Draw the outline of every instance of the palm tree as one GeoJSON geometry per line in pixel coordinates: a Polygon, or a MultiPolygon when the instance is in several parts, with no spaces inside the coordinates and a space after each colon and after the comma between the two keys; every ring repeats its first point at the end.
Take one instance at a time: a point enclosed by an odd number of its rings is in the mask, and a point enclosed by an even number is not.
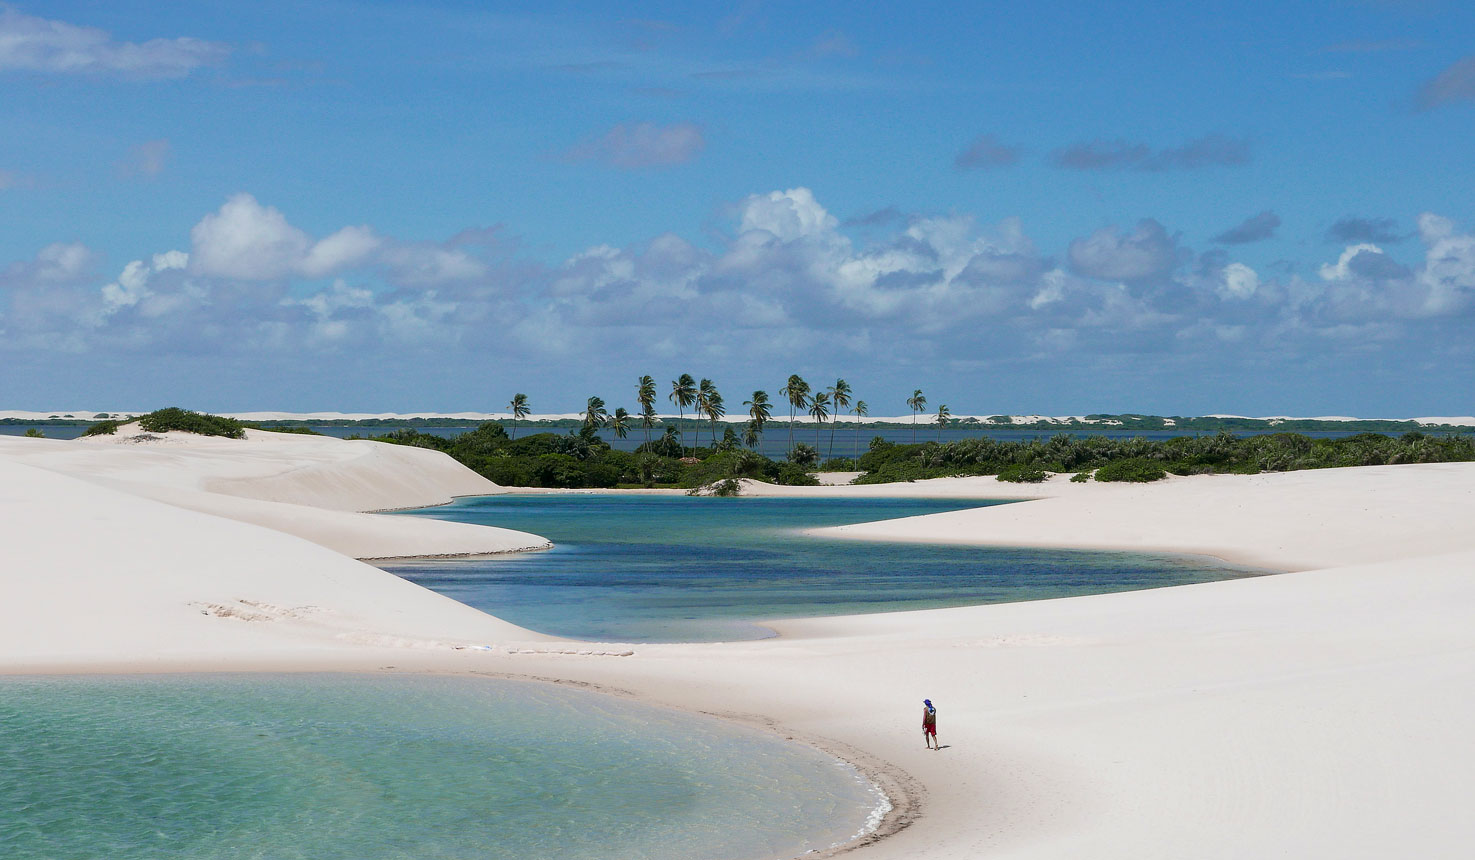
{"type": "Polygon", "coordinates": [[[745,426],[743,438],[743,443],[749,448],[755,450],[761,440],[761,424],[755,419],[748,421],[745,426]]]}
{"type": "Polygon", "coordinates": [[[643,375],[638,379],[637,400],[641,407],[641,422],[645,432],[645,440],[648,447],[651,441],[650,434],[655,419],[654,406],[657,395],[656,383],[650,375],[643,375]]]}
{"type": "Polygon", "coordinates": [[[864,400],[856,400],[854,406],[853,413],[856,417],[856,423],[853,456],[853,460],[858,461],[859,429],[860,419],[864,417],[868,416],[868,406],[864,400]]]}
{"type": "Polygon", "coordinates": [[[629,429],[629,413],[622,407],[618,407],[608,419],[608,425],[618,439],[626,439],[629,429]]]}
{"type": "Polygon", "coordinates": [[[719,420],[726,414],[723,397],[714,385],[708,393],[706,409],[706,414],[711,423],[711,435],[714,447],[716,447],[716,431],[719,420]]]}
{"type": "MultiPolygon", "coordinates": [[[[516,393],[510,403],[510,410],[514,420],[520,420],[525,418],[530,413],[527,395],[522,393],[516,393]]],[[[516,424],[513,423],[513,433],[511,438],[515,439],[516,424]]]]}
{"type": "MultiPolygon", "coordinates": [[[[852,390],[850,385],[841,377],[828,391],[834,410],[834,416],[837,420],[841,410],[850,406],[852,390]]],[[[833,449],[835,428],[835,422],[832,421],[832,426],[828,456],[833,456],[833,449]]]]}
{"type": "Polygon", "coordinates": [[[795,410],[803,410],[808,406],[810,385],[797,375],[791,375],[783,388],[779,390],[780,395],[786,397],[790,406],[789,437],[789,452],[793,452],[793,431],[795,416],[795,410]]]}
{"type": "Polygon", "coordinates": [[[594,429],[598,429],[604,426],[609,419],[609,414],[605,407],[605,402],[597,396],[588,397],[584,419],[585,425],[594,429]]]}
{"type": "Polygon", "coordinates": [[[816,420],[816,444],[815,449],[817,455],[820,443],[820,432],[823,424],[830,414],[829,406],[830,402],[829,395],[824,391],[814,393],[808,412],[816,420]]]}
{"type": "Polygon", "coordinates": [[[750,438],[749,447],[755,447],[760,439],[765,424],[771,417],[771,406],[767,392],[760,390],[755,390],[752,395],[752,399],[744,401],[743,405],[747,407],[750,418],[745,441],[750,438]]]}
{"type": "Polygon", "coordinates": [[[942,441],[942,432],[949,422],[951,415],[949,408],[946,404],[941,404],[937,411],[936,422],[938,426],[938,439],[939,445],[942,441]]]}
{"type": "Polygon", "coordinates": [[[917,389],[907,401],[908,406],[912,409],[912,443],[915,443],[916,415],[924,409],[927,401],[921,389],[917,389]]]}
{"type": "MultiPolygon", "coordinates": [[[[695,411],[698,416],[707,416],[709,412],[708,408],[716,388],[710,379],[702,378],[696,391],[696,406],[695,411]]],[[[696,442],[694,449],[699,447],[700,425],[698,425],[696,442]]],[[[715,445],[715,435],[713,441],[715,445]]]]}
{"type": "MultiPolygon", "coordinates": [[[[678,408],[678,431],[681,431],[681,422],[684,417],[684,409],[694,402],[696,393],[695,382],[691,375],[683,373],[678,379],[672,382],[672,390],[668,397],[678,408]]],[[[684,436],[681,444],[684,451],[684,436]]]]}

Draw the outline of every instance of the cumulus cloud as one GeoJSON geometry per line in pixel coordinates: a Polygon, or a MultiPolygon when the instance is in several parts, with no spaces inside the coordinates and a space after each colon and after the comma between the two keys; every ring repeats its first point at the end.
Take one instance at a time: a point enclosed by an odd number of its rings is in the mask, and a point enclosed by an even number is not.
{"type": "Polygon", "coordinates": [[[1281,223],[1281,219],[1272,211],[1266,210],[1215,236],[1212,241],[1222,244],[1247,244],[1271,238],[1281,223]]]}
{"type": "Polygon", "coordinates": [[[1248,140],[1214,134],[1188,141],[1178,146],[1155,150],[1145,143],[1118,139],[1081,142],[1055,151],[1049,158],[1056,167],[1086,171],[1131,170],[1158,172],[1220,166],[1243,166],[1251,161],[1251,149],[1248,140]]]}
{"type": "Polygon", "coordinates": [[[1001,143],[998,139],[991,135],[981,135],[955,157],[954,166],[961,170],[999,167],[1013,165],[1020,159],[1020,148],[1001,143]]]}
{"type": "Polygon", "coordinates": [[[1456,61],[1420,87],[1416,95],[1415,101],[1418,108],[1422,110],[1428,110],[1455,103],[1475,100],[1475,54],[1456,61]]]}
{"type": "Polygon", "coordinates": [[[192,38],[158,38],[139,43],[117,41],[104,30],[24,14],[7,5],[0,8],[0,71],[12,70],[66,74],[114,75],[136,79],[167,79],[184,77],[200,67],[222,62],[230,52],[229,45],[192,38]]]}
{"type": "Polygon", "coordinates": [[[1088,277],[1132,283],[1161,279],[1178,266],[1179,258],[1176,238],[1168,235],[1165,228],[1154,219],[1143,219],[1131,233],[1119,233],[1116,228],[1104,228],[1087,237],[1071,242],[1068,251],[1071,266],[1078,273],[1088,277]]]}
{"type": "Polygon", "coordinates": [[[1398,231],[1396,223],[1392,219],[1382,218],[1363,218],[1350,216],[1339,219],[1332,224],[1327,233],[1327,240],[1342,243],[1359,243],[1392,244],[1402,241],[1405,237],[1398,231]]]}
{"type": "Polygon", "coordinates": [[[592,161],[623,169],[637,169],[667,167],[686,163],[695,159],[706,146],[702,127],[687,121],[664,126],[643,122],[617,125],[604,134],[574,146],[564,153],[565,160],[577,162],[592,161]]]}
{"type": "Polygon", "coordinates": [[[119,175],[128,178],[138,177],[153,178],[162,173],[171,155],[171,145],[167,139],[158,139],[143,143],[131,148],[127,157],[116,165],[119,175]]]}
{"type": "Polygon", "coordinates": [[[801,187],[784,191],[775,191],[765,195],[752,195],[742,203],[739,232],[763,231],[785,242],[830,231],[837,225],[836,219],[821,206],[809,189],[801,187]]]}
{"type": "Polygon", "coordinates": [[[167,272],[184,270],[188,264],[188,255],[178,250],[152,256],[151,261],[137,260],[128,263],[115,281],[105,285],[101,289],[103,304],[101,311],[102,316],[109,316],[124,308],[137,306],[144,300],[154,295],[149,285],[155,276],[167,272]]]}
{"type": "Polygon", "coordinates": [[[487,271],[484,263],[463,248],[485,241],[464,231],[444,244],[400,241],[378,235],[368,225],[348,226],[318,240],[291,224],[279,209],[261,204],[249,193],[238,193],[227,200],[219,210],[204,217],[191,231],[190,271],[203,276],[246,281],[272,281],[297,277],[320,278],[358,267],[378,267],[393,284],[422,287],[479,277],[487,271]]]}
{"type": "Polygon", "coordinates": [[[313,244],[305,232],[289,224],[285,216],[276,208],[262,205],[249,193],[234,194],[217,212],[205,216],[191,231],[191,266],[193,271],[202,275],[245,280],[269,280],[289,276],[300,268],[313,244]]]}

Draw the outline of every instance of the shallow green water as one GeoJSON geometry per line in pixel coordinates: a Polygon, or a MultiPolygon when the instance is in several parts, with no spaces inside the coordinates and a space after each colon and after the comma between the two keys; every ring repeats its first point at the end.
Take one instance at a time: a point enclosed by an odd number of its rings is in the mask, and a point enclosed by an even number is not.
{"type": "Polygon", "coordinates": [[[311,858],[317,860],[484,858],[786,858],[845,840],[863,828],[881,798],[852,769],[814,750],[711,719],[651,708],[599,695],[536,684],[433,676],[264,675],[0,679],[0,856],[10,860],[90,858],[311,858]]]}
{"type": "Polygon", "coordinates": [[[1259,574],[1201,557],[997,547],[936,546],[823,539],[800,533],[805,529],[934,513],[984,505],[988,502],[906,499],[695,498],[680,496],[562,494],[477,497],[411,515],[521,529],[553,539],[553,550],[478,559],[386,563],[386,570],[517,624],[555,635],[602,641],[705,641],[760,638],[772,634],[753,620],[928,608],[1060,597],[1193,583],[1259,574]]]}

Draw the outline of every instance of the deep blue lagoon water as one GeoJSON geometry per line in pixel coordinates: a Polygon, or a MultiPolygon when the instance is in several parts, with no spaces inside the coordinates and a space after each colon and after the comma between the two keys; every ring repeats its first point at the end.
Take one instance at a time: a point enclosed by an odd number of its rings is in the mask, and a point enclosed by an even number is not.
{"type": "Polygon", "coordinates": [[[898,544],[824,539],[800,534],[803,529],[926,514],[990,504],[982,501],[905,499],[694,498],[682,496],[560,494],[475,497],[410,515],[515,528],[551,538],[556,546],[550,551],[471,559],[423,560],[382,565],[400,576],[509,621],[545,633],[581,639],[630,642],[751,639],[772,635],[755,620],[930,608],[1101,593],[1258,575],[1208,558],[1128,553],[898,544]]]}
{"type": "Polygon", "coordinates": [[[8,860],[269,858],[273,860],[458,860],[626,858],[652,859],[790,857],[845,841],[864,827],[882,799],[856,771],[819,752],[752,729],[599,695],[538,684],[438,676],[208,676],[0,678],[0,856],[8,860]]]}

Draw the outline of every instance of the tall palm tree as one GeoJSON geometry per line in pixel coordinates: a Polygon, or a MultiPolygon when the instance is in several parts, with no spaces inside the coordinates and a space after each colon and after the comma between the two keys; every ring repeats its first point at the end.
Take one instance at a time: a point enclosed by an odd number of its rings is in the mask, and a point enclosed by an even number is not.
{"type": "MultiPolygon", "coordinates": [[[[704,377],[699,383],[696,394],[695,409],[697,416],[705,417],[709,415],[709,406],[716,389],[712,381],[704,377]]],[[[698,424],[696,442],[693,449],[699,447],[700,437],[700,424],[698,424]]],[[[715,443],[715,436],[713,442],[715,443]]]]}
{"type": "MultiPolygon", "coordinates": [[[[678,430],[680,433],[684,416],[684,409],[694,403],[696,392],[695,381],[690,374],[682,373],[678,379],[672,382],[672,389],[668,397],[671,402],[678,406],[678,430]]],[[[684,452],[684,435],[681,444],[684,452]]]]}
{"type": "Polygon", "coordinates": [[[608,419],[608,427],[613,431],[617,438],[624,439],[627,437],[629,429],[629,413],[622,407],[618,407],[608,419]]]}
{"type": "Polygon", "coordinates": [[[516,393],[509,404],[510,410],[514,419],[513,428],[513,432],[511,438],[515,440],[516,425],[514,421],[524,419],[530,413],[527,395],[522,393],[516,393]]]}
{"type": "Polygon", "coordinates": [[[868,406],[864,400],[856,400],[853,409],[853,413],[856,418],[855,434],[853,452],[853,460],[858,461],[858,457],[859,437],[861,418],[868,416],[868,406]]]}
{"type": "Polygon", "coordinates": [[[941,404],[937,410],[936,421],[938,428],[938,439],[939,445],[942,441],[942,432],[949,422],[951,415],[949,408],[946,404],[941,404]]]}
{"type": "Polygon", "coordinates": [[[597,396],[588,397],[584,419],[585,425],[597,430],[605,425],[609,418],[609,414],[605,407],[605,402],[597,396]]]}
{"type": "MultiPolygon", "coordinates": [[[[852,390],[847,381],[841,378],[832,386],[828,390],[831,402],[833,404],[834,416],[837,420],[842,409],[848,408],[851,404],[851,398],[852,390]]],[[[833,456],[833,450],[835,427],[836,421],[832,421],[832,424],[828,456],[833,456]]]]}
{"type": "Polygon", "coordinates": [[[711,436],[714,448],[716,447],[716,433],[718,422],[726,413],[723,397],[714,385],[709,392],[707,397],[706,414],[711,423],[711,436]]]}
{"type": "Polygon", "coordinates": [[[816,420],[816,454],[817,456],[820,444],[820,434],[823,424],[830,414],[830,397],[825,391],[815,392],[807,412],[816,420]]]}
{"type": "Polygon", "coordinates": [[[809,405],[810,385],[796,374],[789,377],[784,387],[779,390],[780,395],[786,397],[790,405],[789,438],[788,446],[791,454],[794,446],[793,434],[795,415],[795,410],[803,410],[809,405]]]}
{"type": "Polygon", "coordinates": [[[916,415],[925,408],[927,401],[921,389],[917,389],[907,401],[908,406],[912,409],[912,443],[915,443],[916,423],[916,415]]]}
{"type": "Polygon", "coordinates": [[[641,422],[645,432],[645,440],[648,447],[651,441],[650,432],[654,424],[655,417],[654,406],[657,395],[656,383],[651,375],[643,375],[638,379],[637,400],[641,407],[641,422]]]}

